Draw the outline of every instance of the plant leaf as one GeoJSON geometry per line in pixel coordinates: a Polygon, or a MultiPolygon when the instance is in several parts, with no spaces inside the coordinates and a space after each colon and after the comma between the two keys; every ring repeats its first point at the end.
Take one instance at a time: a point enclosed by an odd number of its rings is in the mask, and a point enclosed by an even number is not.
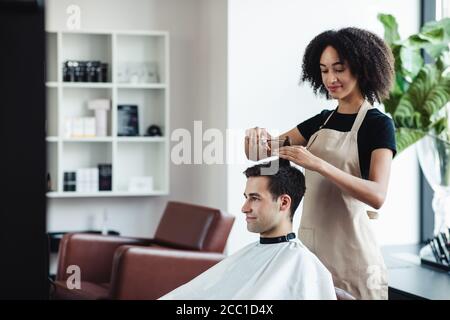
{"type": "Polygon", "coordinates": [[[435,29],[430,29],[426,31],[422,31],[419,35],[421,38],[426,40],[429,42],[434,43],[438,43],[444,41],[445,35],[445,30],[441,27],[439,27],[435,29]]]}
{"type": "Polygon", "coordinates": [[[442,28],[444,32],[446,38],[450,36],[450,18],[447,17],[442,19],[438,21],[431,21],[425,24],[421,29],[421,33],[423,34],[427,34],[431,32],[436,29],[442,28]]]}
{"type": "Polygon", "coordinates": [[[394,122],[399,126],[404,127],[428,130],[431,122],[432,115],[439,111],[450,99],[450,77],[442,77],[442,71],[435,65],[430,64],[423,67],[405,94],[401,98],[393,116],[394,122]]]}
{"type": "Polygon", "coordinates": [[[417,50],[424,49],[429,55],[435,59],[444,51],[448,51],[448,38],[445,33],[445,31],[442,27],[435,29],[431,29],[425,33],[420,33],[410,36],[405,42],[405,46],[411,47],[417,50]]]}
{"type": "Polygon", "coordinates": [[[385,33],[384,38],[391,48],[395,61],[395,81],[388,98],[383,100],[386,112],[391,114],[395,124],[398,153],[419,140],[425,135],[431,132],[438,134],[448,132],[448,122],[446,118],[442,118],[440,111],[450,101],[450,18],[446,18],[439,21],[430,22],[422,27],[421,32],[411,35],[405,42],[400,39],[397,22],[393,16],[385,14],[379,14],[378,19],[383,24],[385,33]],[[422,48],[435,60],[431,63],[425,66],[421,54],[422,48]]]}
{"type": "Polygon", "coordinates": [[[441,53],[449,50],[450,34],[450,18],[445,18],[438,21],[432,21],[424,25],[421,30],[420,34],[422,38],[428,40],[429,44],[424,44],[423,49],[425,49],[427,53],[435,59],[439,57],[441,53]]]}
{"type": "Polygon", "coordinates": [[[424,47],[425,51],[432,57],[435,59],[437,59],[441,54],[441,53],[449,50],[448,45],[449,44],[444,43],[440,43],[438,44],[431,44],[424,47]]]}
{"type": "Polygon", "coordinates": [[[395,113],[396,109],[401,98],[405,92],[409,85],[405,79],[403,77],[400,72],[396,72],[395,75],[395,79],[393,87],[389,93],[389,97],[385,99],[382,101],[385,108],[385,111],[391,114],[392,115],[395,113]]]}
{"type": "Polygon", "coordinates": [[[416,129],[402,128],[397,128],[395,134],[396,137],[397,155],[411,145],[415,143],[426,135],[426,132],[421,131],[416,129]]]}
{"type": "Polygon", "coordinates": [[[381,13],[377,16],[379,21],[383,24],[384,28],[384,38],[386,42],[390,45],[394,43],[396,41],[400,39],[400,37],[398,31],[398,25],[396,21],[395,17],[389,14],[383,14],[381,13]]]}
{"type": "Polygon", "coordinates": [[[400,100],[401,96],[396,96],[390,93],[389,98],[383,100],[383,104],[386,112],[392,114],[390,115],[394,114],[400,100]]]}
{"type": "Polygon", "coordinates": [[[403,76],[410,82],[414,79],[421,69],[424,63],[424,62],[419,50],[404,46],[403,45],[400,51],[400,56],[403,76]]]}
{"type": "Polygon", "coordinates": [[[432,128],[435,130],[436,135],[438,135],[442,133],[447,127],[447,119],[446,117],[442,117],[432,124],[431,127],[432,128]]]}
{"type": "Polygon", "coordinates": [[[436,63],[438,69],[443,70],[444,73],[443,76],[446,76],[447,73],[449,68],[450,68],[450,52],[448,51],[444,52],[443,52],[439,57],[436,63]]]}
{"type": "Polygon", "coordinates": [[[406,45],[412,48],[417,49],[421,49],[430,44],[430,41],[427,39],[420,36],[420,34],[413,34],[415,35],[411,35],[405,42],[406,45]]]}

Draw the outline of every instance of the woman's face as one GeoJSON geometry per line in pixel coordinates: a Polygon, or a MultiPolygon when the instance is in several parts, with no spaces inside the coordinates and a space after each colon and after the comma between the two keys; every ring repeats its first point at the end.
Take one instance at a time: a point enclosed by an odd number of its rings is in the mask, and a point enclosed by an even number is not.
{"type": "Polygon", "coordinates": [[[327,89],[330,96],[335,99],[343,99],[351,94],[359,91],[356,78],[352,74],[347,62],[340,60],[338,52],[331,46],[327,46],[324,50],[320,58],[320,66],[323,83],[327,89]]]}

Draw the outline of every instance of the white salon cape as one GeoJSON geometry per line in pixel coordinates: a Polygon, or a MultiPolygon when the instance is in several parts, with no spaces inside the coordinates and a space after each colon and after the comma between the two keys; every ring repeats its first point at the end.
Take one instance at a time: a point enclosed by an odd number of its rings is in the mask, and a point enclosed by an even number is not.
{"type": "Polygon", "coordinates": [[[318,259],[315,255],[310,252],[297,238],[290,241],[270,244],[263,244],[256,242],[248,245],[239,251],[223,260],[189,282],[161,297],[161,300],[284,300],[309,299],[320,300],[324,299],[331,300],[337,300],[331,274],[318,259]]]}

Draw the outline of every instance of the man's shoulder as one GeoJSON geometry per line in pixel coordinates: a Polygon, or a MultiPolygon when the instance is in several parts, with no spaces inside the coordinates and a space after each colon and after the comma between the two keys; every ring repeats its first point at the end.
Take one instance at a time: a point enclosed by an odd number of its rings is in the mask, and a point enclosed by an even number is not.
{"type": "Polygon", "coordinates": [[[301,256],[308,259],[314,259],[318,258],[298,239],[294,239],[296,240],[292,241],[292,247],[295,255],[301,256]]]}
{"type": "Polygon", "coordinates": [[[258,241],[254,241],[254,242],[249,243],[243,247],[234,252],[229,255],[228,255],[226,259],[230,258],[231,257],[235,257],[239,255],[244,255],[250,250],[251,250],[257,246],[259,242],[258,241]]]}
{"type": "Polygon", "coordinates": [[[320,268],[322,268],[328,271],[316,255],[312,252],[298,239],[297,239],[293,242],[295,242],[295,247],[294,254],[301,259],[300,261],[305,264],[314,265],[320,268]]]}

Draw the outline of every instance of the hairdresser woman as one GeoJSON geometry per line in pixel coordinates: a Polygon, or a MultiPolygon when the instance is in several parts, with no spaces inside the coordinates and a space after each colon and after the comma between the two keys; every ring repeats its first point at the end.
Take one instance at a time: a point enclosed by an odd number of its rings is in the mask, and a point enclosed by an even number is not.
{"type": "Polygon", "coordinates": [[[387,96],[393,82],[394,63],[391,51],[381,38],[371,32],[356,28],[346,28],[336,31],[326,31],[315,37],[307,46],[303,59],[301,81],[310,83],[315,93],[336,100],[336,109],[324,110],[315,116],[302,122],[294,128],[278,137],[272,137],[264,128],[247,129],[245,144],[247,157],[252,160],[258,160],[268,156],[277,155],[305,168],[306,190],[299,232],[299,238],[322,262],[332,274],[335,286],[345,290],[358,299],[387,299],[387,273],[381,253],[370,225],[368,206],[379,209],[385,201],[390,173],[391,163],[396,151],[394,128],[392,120],[372,105],[387,96]],[[285,136],[290,136],[291,146],[278,147],[285,136]]]}

